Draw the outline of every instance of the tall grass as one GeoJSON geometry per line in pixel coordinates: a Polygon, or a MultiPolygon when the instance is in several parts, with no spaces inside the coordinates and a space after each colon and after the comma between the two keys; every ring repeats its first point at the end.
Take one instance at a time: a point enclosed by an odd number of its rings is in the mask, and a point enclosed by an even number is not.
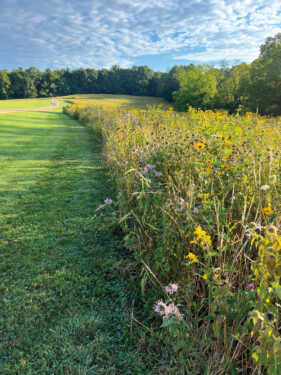
{"type": "Polygon", "coordinates": [[[245,116],[190,109],[186,115],[154,108],[144,111],[125,111],[111,108],[73,106],[65,110],[68,114],[101,131],[104,137],[104,149],[108,164],[116,179],[120,217],[119,221],[126,234],[126,242],[143,265],[141,284],[147,308],[154,311],[165,335],[172,337],[172,343],[178,350],[180,372],[197,374],[252,374],[263,372],[276,375],[281,373],[280,303],[281,289],[279,281],[281,274],[281,238],[280,234],[281,202],[280,172],[281,168],[281,120],[277,118],[265,118],[249,113],[245,116]]]}

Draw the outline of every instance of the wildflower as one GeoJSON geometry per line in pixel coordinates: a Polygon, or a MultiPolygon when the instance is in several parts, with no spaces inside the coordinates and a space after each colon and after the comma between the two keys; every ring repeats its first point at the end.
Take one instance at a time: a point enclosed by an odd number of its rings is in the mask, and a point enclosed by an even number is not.
{"type": "Polygon", "coordinates": [[[122,164],[122,166],[124,166],[128,165],[128,161],[124,161],[120,164],[122,164]]]}
{"type": "Polygon", "coordinates": [[[199,211],[195,206],[192,211],[194,214],[197,214],[199,211]]]}
{"type": "Polygon", "coordinates": [[[104,202],[105,204],[109,204],[113,203],[113,200],[109,198],[105,199],[104,202]]]}
{"type": "Polygon", "coordinates": [[[201,193],[197,195],[199,196],[198,197],[203,199],[207,199],[208,198],[210,194],[208,193],[201,193]]]}
{"type": "Polygon", "coordinates": [[[144,168],[144,170],[140,172],[142,175],[146,175],[148,173],[148,169],[144,168]]]}
{"type": "Polygon", "coordinates": [[[192,147],[199,149],[197,150],[204,149],[206,147],[204,143],[200,142],[196,144],[192,147]]]}
{"type": "Polygon", "coordinates": [[[203,277],[204,280],[207,280],[208,278],[207,274],[204,274],[203,277]]]}
{"type": "Polygon", "coordinates": [[[260,191],[261,190],[265,191],[269,189],[271,187],[268,185],[264,185],[260,187],[260,191]]]}
{"type": "Polygon", "coordinates": [[[194,253],[190,252],[189,252],[187,256],[184,258],[190,259],[191,261],[191,263],[196,263],[198,262],[198,258],[194,253]]]}
{"type": "Polygon", "coordinates": [[[154,172],[156,177],[158,177],[162,176],[162,172],[156,171],[154,172]]]}
{"type": "Polygon", "coordinates": [[[155,165],[152,165],[149,164],[145,165],[145,168],[148,170],[154,169],[155,167],[155,165]]]}
{"type": "Polygon", "coordinates": [[[270,207],[265,207],[263,210],[263,212],[267,215],[274,213],[273,212],[272,208],[270,207]]]}
{"type": "Polygon", "coordinates": [[[168,305],[166,311],[166,315],[174,315],[178,318],[181,319],[183,317],[179,310],[177,306],[172,303],[173,304],[168,305]]]}
{"type": "Polygon", "coordinates": [[[202,247],[205,243],[206,244],[210,246],[211,246],[211,237],[205,233],[207,232],[203,230],[202,230],[201,226],[198,226],[195,231],[194,233],[197,237],[198,238],[194,241],[191,241],[191,243],[197,243],[199,242],[202,247]]]}
{"type": "Polygon", "coordinates": [[[164,288],[166,292],[166,293],[171,294],[176,293],[178,289],[178,284],[174,283],[170,284],[169,284],[166,286],[164,288]]]}
{"type": "Polygon", "coordinates": [[[252,291],[252,290],[256,289],[255,288],[254,284],[251,283],[247,285],[248,290],[252,291]]]}
{"type": "Polygon", "coordinates": [[[230,141],[227,140],[223,142],[223,145],[228,146],[234,144],[230,141]]]}
{"type": "Polygon", "coordinates": [[[167,305],[161,300],[159,300],[155,305],[154,309],[156,313],[162,316],[167,314],[167,305]]]}

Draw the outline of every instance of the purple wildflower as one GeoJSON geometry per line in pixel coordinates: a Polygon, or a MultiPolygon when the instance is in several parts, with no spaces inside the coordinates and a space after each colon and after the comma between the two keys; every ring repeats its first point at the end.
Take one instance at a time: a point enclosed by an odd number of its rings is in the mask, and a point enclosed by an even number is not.
{"type": "Polygon", "coordinates": [[[248,290],[252,291],[252,290],[256,289],[255,288],[254,284],[251,283],[247,285],[248,290]]]}
{"type": "Polygon", "coordinates": [[[179,310],[177,306],[173,304],[167,305],[161,300],[158,300],[154,308],[155,312],[161,316],[166,316],[173,315],[179,318],[183,318],[183,317],[179,310]]]}
{"type": "Polygon", "coordinates": [[[167,309],[166,315],[174,315],[179,318],[182,318],[183,317],[179,310],[177,306],[172,303],[172,304],[168,305],[166,311],[167,309]]]}
{"type": "Polygon", "coordinates": [[[162,300],[158,300],[154,308],[155,312],[160,315],[163,316],[163,315],[167,315],[167,306],[162,300]]]}
{"type": "Polygon", "coordinates": [[[178,284],[174,283],[172,283],[168,285],[164,287],[164,288],[166,292],[166,293],[171,294],[176,293],[178,289],[178,284]]]}
{"type": "Polygon", "coordinates": [[[146,175],[148,172],[148,171],[145,167],[144,170],[140,172],[142,175],[146,175]]]}
{"type": "Polygon", "coordinates": [[[155,176],[158,177],[162,176],[162,172],[156,171],[155,172],[155,176]]]}
{"type": "Polygon", "coordinates": [[[145,165],[145,168],[149,170],[156,168],[155,167],[155,165],[152,165],[149,164],[145,165]]]}
{"type": "Polygon", "coordinates": [[[113,200],[109,198],[105,199],[104,202],[105,204],[109,204],[113,203],[113,200]]]}
{"type": "Polygon", "coordinates": [[[263,228],[263,226],[259,223],[256,224],[258,230],[262,230],[263,228]]]}
{"type": "Polygon", "coordinates": [[[197,214],[199,211],[195,206],[192,211],[194,214],[197,214]]]}

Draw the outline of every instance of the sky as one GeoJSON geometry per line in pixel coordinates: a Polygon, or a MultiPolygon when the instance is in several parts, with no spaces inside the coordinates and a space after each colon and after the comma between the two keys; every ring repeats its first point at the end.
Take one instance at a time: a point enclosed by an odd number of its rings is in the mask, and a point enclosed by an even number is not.
{"type": "Polygon", "coordinates": [[[281,32],[281,0],[275,0],[142,0],[0,0],[0,69],[11,70],[20,66],[24,68],[35,66],[41,70],[51,69],[87,67],[96,68],[109,68],[113,65],[128,67],[135,65],[146,65],[157,71],[168,71],[172,66],[205,63],[217,65],[224,59],[230,66],[242,62],[249,63],[259,56],[259,46],[269,37],[281,32]]]}

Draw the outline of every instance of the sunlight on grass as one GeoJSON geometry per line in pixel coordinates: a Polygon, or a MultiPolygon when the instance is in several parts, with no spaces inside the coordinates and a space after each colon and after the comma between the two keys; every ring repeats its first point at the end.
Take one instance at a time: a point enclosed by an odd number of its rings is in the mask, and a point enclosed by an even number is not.
{"type": "Polygon", "coordinates": [[[134,108],[147,109],[147,105],[156,106],[162,105],[166,109],[171,105],[164,100],[164,99],[153,97],[136,96],[122,95],[95,94],[79,94],[75,95],[71,95],[63,98],[70,100],[72,103],[89,106],[94,105],[99,105],[107,107],[129,108],[133,109],[134,108]]]}
{"type": "Polygon", "coordinates": [[[49,99],[16,99],[14,100],[0,100],[0,109],[30,109],[43,107],[47,107],[51,104],[51,100],[49,99]]]}

